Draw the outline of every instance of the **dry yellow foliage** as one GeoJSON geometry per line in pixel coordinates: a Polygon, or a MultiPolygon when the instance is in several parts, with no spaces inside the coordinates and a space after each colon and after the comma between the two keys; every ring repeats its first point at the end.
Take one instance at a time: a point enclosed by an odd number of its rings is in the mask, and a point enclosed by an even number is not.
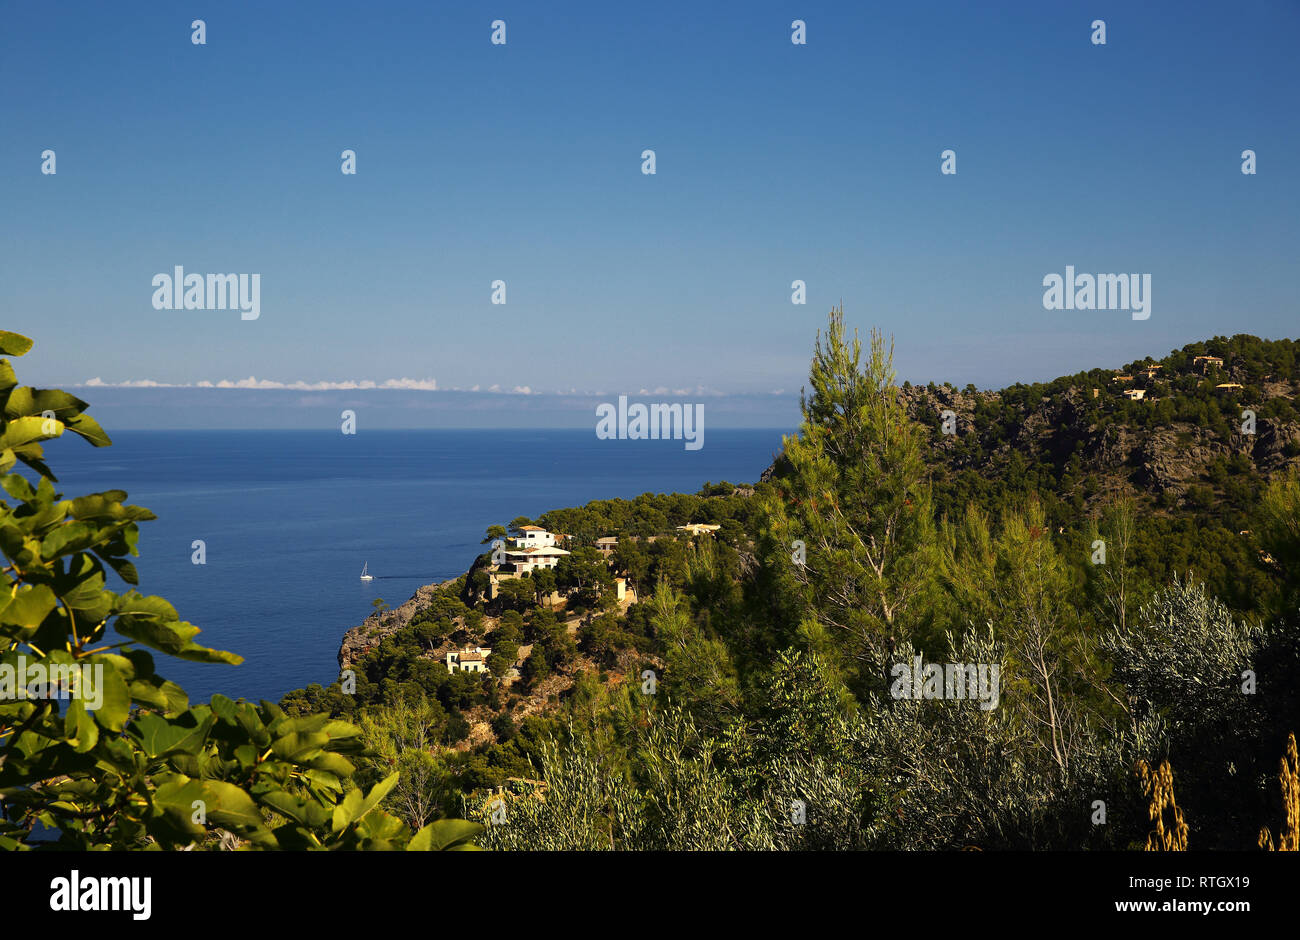
{"type": "Polygon", "coordinates": [[[1144,795],[1150,800],[1149,816],[1156,829],[1148,835],[1145,847],[1146,851],[1186,851],[1188,830],[1181,810],[1176,803],[1173,787],[1173,776],[1168,761],[1163,761],[1154,773],[1145,761],[1139,760],[1137,764],[1137,774],[1142,784],[1144,795]]]}
{"type": "Polygon", "coordinates": [[[1300,851],[1300,758],[1297,753],[1297,743],[1295,734],[1290,733],[1286,753],[1280,761],[1279,783],[1281,787],[1286,818],[1286,824],[1275,840],[1268,827],[1261,828],[1259,843],[1261,848],[1270,851],[1300,851]]]}

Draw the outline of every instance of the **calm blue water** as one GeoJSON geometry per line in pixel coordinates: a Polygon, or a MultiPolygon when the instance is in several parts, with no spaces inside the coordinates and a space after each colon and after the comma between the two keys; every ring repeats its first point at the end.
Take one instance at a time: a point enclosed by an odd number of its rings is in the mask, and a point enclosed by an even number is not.
{"type": "MultiPolygon", "coordinates": [[[[356,436],[314,431],[118,431],[110,448],[94,449],[79,440],[59,440],[46,445],[50,465],[60,479],[57,489],[69,496],[112,488],[125,489],[131,503],[149,508],[160,518],[140,526],[140,591],[165,596],[185,619],[202,628],[198,641],[245,657],[238,667],[185,663],[156,654],[161,674],[181,684],[195,701],[219,691],[234,697],[277,699],[291,689],[337,678],[337,650],[343,633],[363,620],[377,596],[396,607],[421,585],[458,576],[468,569],[488,525],[599,499],[630,498],[645,492],[696,492],[705,481],[754,482],[780,447],[781,431],[708,430],[702,450],[686,452],[680,441],[600,441],[590,430],[492,431],[364,431],[356,436]],[[206,541],[207,564],[191,564],[191,542],[206,541]],[[376,580],[362,583],[358,576],[365,561],[376,580]]],[[[121,592],[129,587],[110,574],[110,588],[121,592]]]]}

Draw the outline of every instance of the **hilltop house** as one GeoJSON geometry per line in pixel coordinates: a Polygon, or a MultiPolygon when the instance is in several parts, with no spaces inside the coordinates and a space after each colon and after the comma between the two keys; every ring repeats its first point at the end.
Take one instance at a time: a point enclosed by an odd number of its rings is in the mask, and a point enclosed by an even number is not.
{"type": "Polygon", "coordinates": [[[612,536],[605,536],[595,540],[595,547],[607,561],[617,547],[618,539],[612,536]]]}
{"type": "Polygon", "coordinates": [[[463,671],[477,673],[486,672],[486,657],[492,653],[491,648],[474,647],[473,649],[466,648],[460,651],[449,651],[446,655],[446,664],[449,672],[463,671]]]}
{"type": "Polygon", "coordinates": [[[1215,390],[1238,390],[1243,388],[1242,384],[1231,382],[1226,383],[1220,383],[1215,386],[1215,390]]]}
{"type": "Polygon", "coordinates": [[[1135,388],[1133,389],[1127,389],[1123,391],[1123,394],[1131,400],[1136,401],[1143,400],[1147,390],[1140,388],[1135,388]]]}
{"type": "Polygon", "coordinates": [[[1211,368],[1222,368],[1224,364],[1224,359],[1214,356],[1196,356],[1193,361],[1193,367],[1202,374],[1208,374],[1211,368]]]}
{"type": "Polygon", "coordinates": [[[1128,383],[1133,381],[1133,377],[1131,375],[1123,374],[1117,374],[1112,377],[1111,381],[1114,382],[1128,383]]]}
{"type": "Polygon", "coordinates": [[[510,546],[502,549],[503,561],[498,564],[500,574],[520,576],[541,568],[553,569],[560,558],[571,553],[556,546],[557,541],[568,537],[557,533],[552,533],[538,526],[526,525],[518,528],[519,534],[508,539],[510,546]]]}
{"type": "MultiPolygon", "coordinates": [[[[525,525],[518,528],[518,535],[508,538],[508,546],[501,546],[499,554],[494,554],[494,563],[488,572],[489,580],[488,599],[495,599],[499,594],[500,582],[524,576],[540,569],[554,569],[560,558],[569,555],[569,551],[556,547],[557,541],[571,537],[560,533],[552,533],[539,526],[525,525]]],[[[559,601],[559,594],[553,591],[548,599],[549,604],[559,601]]]]}
{"type": "Polygon", "coordinates": [[[712,533],[718,531],[722,526],[714,524],[702,524],[695,523],[676,527],[677,531],[682,531],[694,536],[706,533],[712,533]]]}

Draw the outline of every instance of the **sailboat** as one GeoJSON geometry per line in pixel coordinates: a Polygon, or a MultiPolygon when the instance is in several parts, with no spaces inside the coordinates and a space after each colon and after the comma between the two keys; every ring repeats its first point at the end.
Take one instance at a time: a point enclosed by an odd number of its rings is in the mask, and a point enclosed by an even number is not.
{"type": "Polygon", "coordinates": [[[368,581],[373,580],[373,576],[368,574],[368,562],[363,564],[363,570],[359,578],[363,581],[368,581]]]}

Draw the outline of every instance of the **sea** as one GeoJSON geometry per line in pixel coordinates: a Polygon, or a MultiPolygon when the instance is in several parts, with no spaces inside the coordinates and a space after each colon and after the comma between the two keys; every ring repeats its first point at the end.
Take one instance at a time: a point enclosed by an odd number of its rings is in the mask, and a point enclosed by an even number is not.
{"type": "MultiPolygon", "coordinates": [[[[201,628],[197,642],[243,656],[238,666],[189,663],[155,652],[159,673],[184,687],[194,702],[215,694],[269,701],[314,682],[327,685],[338,677],[337,652],[344,632],[364,621],[377,597],[396,607],[423,585],[461,576],[473,562],[488,526],[598,499],[631,498],[643,493],[697,492],[706,481],[755,482],[780,449],[783,430],[709,430],[704,448],[688,452],[680,441],[598,440],[591,430],[494,430],[330,431],[114,431],[112,447],[94,448],[70,435],[47,445],[47,459],[59,479],[56,489],[69,497],[110,489],[126,490],[129,503],[149,508],[159,518],[140,524],[139,590],[169,599],[182,618],[201,628]],[[194,542],[203,541],[205,564],[194,564],[194,542]],[[375,580],[359,580],[364,564],[375,580]]],[[[130,587],[110,573],[110,590],[125,591],[130,587]]]]}

